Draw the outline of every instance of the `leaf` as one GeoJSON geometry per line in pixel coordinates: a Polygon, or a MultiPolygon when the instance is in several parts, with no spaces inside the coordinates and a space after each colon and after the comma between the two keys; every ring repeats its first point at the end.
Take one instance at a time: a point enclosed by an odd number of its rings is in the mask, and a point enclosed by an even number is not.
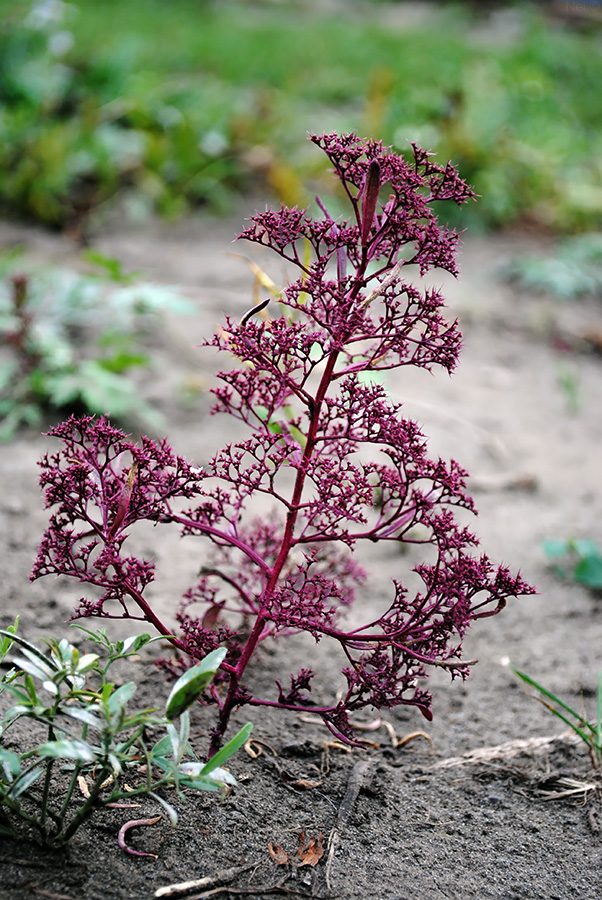
{"type": "Polygon", "coordinates": [[[216,783],[226,786],[237,786],[238,783],[234,775],[226,769],[219,767],[211,771],[210,775],[206,776],[216,783]]]}
{"type": "Polygon", "coordinates": [[[34,661],[20,657],[14,657],[14,662],[18,667],[31,676],[44,682],[48,680],[49,676],[52,676],[57,671],[51,669],[38,660],[34,661]]]}
{"type": "Polygon", "coordinates": [[[105,726],[101,719],[85,708],[68,706],[64,706],[60,709],[62,714],[95,728],[100,731],[105,726]]]}
{"type": "Polygon", "coordinates": [[[190,668],[178,679],[171,692],[166,703],[165,712],[168,719],[172,720],[178,716],[198,699],[212,680],[226,655],[227,649],[220,648],[209,654],[197,665],[190,668]]]}
{"type": "Polygon", "coordinates": [[[0,635],[2,635],[3,639],[0,643],[0,660],[4,659],[7,653],[14,642],[15,636],[17,632],[19,620],[19,616],[17,616],[13,625],[5,629],[0,629],[0,635]]]}
{"type": "Polygon", "coordinates": [[[224,763],[241,747],[245,744],[248,739],[253,727],[251,723],[247,723],[238,733],[205,764],[201,774],[206,775],[224,763]]]}
{"type": "Polygon", "coordinates": [[[589,588],[595,590],[602,589],[602,557],[598,554],[594,556],[587,556],[580,561],[575,568],[574,572],[574,576],[580,583],[589,588]]]}
{"type": "Polygon", "coordinates": [[[286,852],[280,845],[269,843],[268,846],[269,853],[272,859],[279,865],[283,865],[289,863],[289,858],[286,852]]]}
{"type": "Polygon", "coordinates": [[[10,796],[15,799],[28,790],[31,785],[42,775],[42,769],[37,768],[27,772],[13,784],[9,792],[10,796]]]}
{"type": "Polygon", "coordinates": [[[180,761],[182,753],[182,749],[180,745],[179,736],[177,731],[173,724],[168,723],[166,727],[171,744],[174,761],[177,763],[180,761]]]}
{"type": "Polygon", "coordinates": [[[173,827],[176,827],[178,822],[178,816],[177,812],[174,807],[156,793],[151,791],[149,794],[152,798],[164,808],[168,816],[173,827]]]}
{"type": "Polygon", "coordinates": [[[107,703],[109,712],[112,716],[118,712],[123,713],[127,702],[135,695],[138,686],[132,681],[123,685],[109,695],[107,703]]]}
{"type": "Polygon", "coordinates": [[[569,542],[565,540],[550,539],[543,542],[543,549],[547,556],[554,558],[558,558],[567,554],[569,550],[569,542]]]}
{"type": "Polygon", "coordinates": [[[150,752],[151,757],[154,761],[154,757],[165,757],[172,752],[173,746],[169,734],[166,734],[153,746],[150,752]]]}
{"type": "Polygon", "coordinates": [[[13,752],[4,748],[0,747],[0,765],[4,773],[5,779],[12,782],[15,778],[19,776],[21,769],[21,764],[19,756],[13,752]]]}
{"type": "Polygon", "coordinates": [[[324,854],[323,844],[324,838],[321,832],[316,835],[312,835],[307,843],[305,843],[305,834],[303,830],[299,836],[299,844],[297,854],[299,861],[299,867],[307,865],[315,867],[324,854]]]}
{"type": "Polygon", "coordinates": [[[86,742],[79,740],[58,740],[44,743],[37,748],[37,753],[43,757],[74,759],[80,762],[89,763],[94,762],[96,755],[94,749],[86,742]]]}
{"type": "Polygon", "coordinates": [[[571,541],[571,548],[582,558],[588,557],[601,558],[600,550],[595,542],[589,539],[575,539],[571,541]]]}

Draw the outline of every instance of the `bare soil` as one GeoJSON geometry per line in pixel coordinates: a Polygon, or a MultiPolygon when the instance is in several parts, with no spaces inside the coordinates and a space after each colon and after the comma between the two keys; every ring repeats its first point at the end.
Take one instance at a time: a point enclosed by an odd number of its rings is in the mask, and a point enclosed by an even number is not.
{"type": "MultiPolygon", "coordinates": [[[[543,239],[515,234],[467,240],[461,259],[460,281],[436,274],[463,326],[466,345],[455,377],[406,371],[387,386],[428,434],[432,453],[455,458],[468,469],[480,516],[473,525],[486,553],[518,570],[540,589],[537,596],[514,601],[500,616],[477,623],[466,644],[467,657],[480,660],[464,684],[438,672],[432,678],[435,720],[428,724],[416,711],[395,711],[382,717],[389,725],[366,733],[368,748],[351,752],[332,745],[324,728],[284,713],[240,710],[237,722],[254,721],[254,736],[267,744],[256,759],[241,751],[230,765],[241,785],[222,801],[206,794],[179,805],[180,823],[175,830],[166,821],[130,832],[131,846],[158,854],[156,859],[131,857],[117,847],[117,831],[132,814],[124,810],[104,811],[61,852],[49,852],[23,840],[0,842],[1,896],[7,900],[46,897],[68,900],[143,900],[161,887],[242,867],[224,886],[216,880],[190,895],[227,897],[304,896],[394,900],[569,900],[593,900],[602,896],[598,783],[586,752],[541,705],[526,696],[502,660],[508,659],[571,703],[595,715],[595,692],[602,635],[602,601],[578,585],[560,581],[550,569],[540,546],[545,537],[601,537],[602,359],[591,350],[602,330],[600,306],[594,301],[566,304],[544,297],[525,296],[498,279],[499,266],[519,251],[543,247],[543,239]],[[299,841],[321,836],[334,847],[313,866],[295,864],[299,841]],[[568,372],[577,388],[578,410],[572,413],[561,382],[568,372]],[[559,797],[567,777],[591,788],[559,797]],[[397,747],[393,738],[426,732],[397,747]],[[269,853],[269,844],[283,848],[279,863],[269,853]]],[[[171,227],[152,225],[143,231],[100,235],[94,245],[155,280],[180,285],[196,304],[197,315],[172,321],[151,342],[156,359],[154,374],[141,382],[140,391],[164,413],[174,449],[202,464],[215,447],[238,434],[227,421],[209,418],[210,400],[204,392],[186,408],[173,399],[183,384],[210,388],[219,360],[193,347],[211,334],[225,311],[240,315],[252,304],[251,277],[243,261],[227,254],[232,250],[256,257],[253,248],[229,245],[243,218],[225,221],[206,219],[171,227]]],[[[21,633],[30,639],[64,634],[78,588],[48,579],[29,585],[28,576],[47,517],[37,483],[36,462],[52,442],[40,433],[23,432],[10,444],[0,447],[1,625],[21,614],[21,633]]],[[[163,533],[143,536],[162,574],[154,588],[154,601],[168,619],[202,561],[203,545],[163,533]]],[[[290,671],[291,656],[321,670],[321,690],[329,697],[338,675],[326,645],[300,642],[272,647],[251,676],[268,687],[290,671]]],[[[0,243],[24,242],[38,260],[77,265],[78,251],[66,239],[3,224],[0,243]]],[[[141,664],[126,677],[141,679],[140,702],[159,705],[169,690],[154,666],[141,664]]],[[[372,566],[376,591],[398,572],[401,559],[393,550],[376,548],[365,562],[372,566]]],[[[194,732],[201,748],[211,723],[210,709],[194,713],[194,732]]],[[[277,260],[261,260],[276,282],[286,276],[277,260]]],[[[374,593],[369,591],[358,602],[369,607],[374,593]]],[[[145,805],[135,818],[156,813],[145,805]]]]}

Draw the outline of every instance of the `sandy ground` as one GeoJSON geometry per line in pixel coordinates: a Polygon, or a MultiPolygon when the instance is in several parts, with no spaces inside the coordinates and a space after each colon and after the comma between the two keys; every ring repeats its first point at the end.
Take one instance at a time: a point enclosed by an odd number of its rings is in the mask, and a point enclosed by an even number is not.
{"type": "MultiPolygon", "coordinates": [[[[593,301],[568,304],[520,294],[497,278],[500,265],[520,251],[541,245],[526,234],[467,240],[461,259],[461,280],[437,275],[462,323],[466,345],[455,377],[406,372],[387,386],[430,438],[431,453],[455,458],[472,473],[471,484],[480,514],[473,527],[491,557],[516,569],[540,589],[537,596],[514,601],[500,616],[477,623],[466,644],[467,657],[480,659],[464,685],[438,672],[432,679],[435,720],[426,727],[434,749],[423,736],[395,749],[385,726],[369,735],[375,746],[351,753],[327,746],[328,733],[289,714],[240,711],[237,721],[253,720],[256,736],[274,749],[253,760],[243,752],[231,762],[241,786],[222,802],[203,796],[180,806],[181,820],[176,831],[165,821],[132,834],[132,844],[159,854],[157,859],[130,857],[118,849],[116,835],[127,814],[119,810],[104,812],[61,853],[48,853],[25,841],[0,843],[1,893],[8,900],[36,897],[111,900],[149,898],[158,887],[255,863],[212,897],[327,896],[327,873],[334,897],[403,900],[535,900],[594,900],[601,895],[597,790],[552,800],[542,791],[561,775],[596,784],[586,752],[570,739],[535,740],[561,734],[563,725],[524,693],[502,661],[506,658],[576,706],[583,701],[592,716],[602,633],[601,601],[580,587],[557,580],[547,565],[540,543],[547,537],[601,537],[602,364],[599,356],[584,351],[583,335],[600,331],[600,306],[593,301]],[[348,784],[361,775],[361,790],[347,818],[342,822],[328,872],[325,855],[315,868],[275,864],[267,852],[270,841],[295,856],[300,834],[331,836],[348,784]],[[579,409],[572,413],[560,380],[568,370],[577,385],[579,409]],[[299,779],[320,783],[307,791],[295,785],[299,779]]],[[[178,407],[173,395],[186,379],[210,388],[218,360],[193,347],[211,334],[225,312],[241,313],[251,305],[251,279],[244,262],[229,255],[233,250],[254,255],[253,248],[229,244],[243,224],[242,215],[226,222],[203,219],[170,227],[154,225],[135,233],[115,230],[97,239],[94,245],[155,280],[180,285],[199,310],[195,316],[171,321],[155,344],[156,367],[140,389],[167,417],[169,437],[176,451],[201,463],[234,429],[208,416],[209,400],[203,393],[191,407],[178,407]]],[[[21,632],[32,640],[45,633],[62,634],[78,590],[47,579],[29,585],[28,576],[46,520],[37,483],[36,462],[50,443],[42,434],[25,432],[0,449],[0,495],[2,626],[21,613],[21,632]]],[[[168,619],[198,567],[202,546],[162,535],[153,548],[160,574],[152,596],[168,619]]],[[[269,684],[296,658],[310,656],[323,672],[323,691],[336,675],[325,645],[300,644],[273,648],[251,677],[269,684]]],[[[78,251],[65,239],[2,224],[0,244],[25,241],[29,253],[44,262],[74,264],[78,251]]],[[[141,700],[166,696],[168,689],[155,668],[139,666],[135,676],[143,681],[141,700]]],[[[400,560],[392,550],[377,548],[370,561],[381,585],[395,575],[400,560]]],[[[383,716],[400,737],[426,728],[418,712],[403,711],[383,716]]],[[[207,733],[210,711],[195,712],[195,734],[207,733]]],[[[268,264],[275,282],[285,276],[277,259],[268,264]]]]}

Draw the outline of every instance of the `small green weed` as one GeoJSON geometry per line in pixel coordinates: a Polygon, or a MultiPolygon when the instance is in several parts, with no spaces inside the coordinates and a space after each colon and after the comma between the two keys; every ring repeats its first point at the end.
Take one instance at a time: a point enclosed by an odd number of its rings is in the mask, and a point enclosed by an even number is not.
{"type": "Polygon", "coordinates": [[[588,539],[576,539],[572,538],[567,540],[548,540],[544,542],[543,548],[547,556],[554,560],[561,560],[561,564],[555,564],[555,571],[561,577],[570,579],[594,591],[602,590],[602,552],[596,543],[588,539]]]}
{"type": "MultiPolygon", "coordinates": [[[[112,643],[104,631],[83,630],[98,652],[82,652],[67,640],[47,640],[48,652],[41,650],[17,634],[17,624],[0,631],[0,662],[14,649],[22,655],[12,657],[13,668],[2,675],[0,691],[12,694],[15,704],[8,709],[0,723],[0,835],[9,836],[33,832],[42,843],[53,848],[63,846],[96,811],[138,797],[149,797],[165,811],[174,826],[179,818],[173,804],[165,799],[164,788],[175,789],[177,798],[184,799],[185,791],[219,791],[236,784],[235,777],[221,766],[247,741],[252,726],[248,724],[207,762],[198,761],[189,742],[189,709],[211,682],[227,651],[218,648],[181,676],[172,689],[163,714],[147,708],[131,712],[127,708],[138,687],[133,680],[118,687],[108,676],[115,661],[133,656],[154,639],[145,633],[112,643]],[[19,729],[26,722],[29,728],[19,729]]],[[[137,851],[127,850],[135,855],[148,855],[137,851]]],[[[128,849],[120,837],[120,847],[128,849]]]]}
{"type": "Polygon", "coordinates": [[[598,677],[596,722],[588,722],[583,712],[579,713],[551,692],[542,686],[529,676],[511,666],[513,672],[525,683],[539,692],[542,697],[536,697],[550,712],[570,727],[583,741],[589,752],[593,767],[598,770],[602,762],[602,669],[598,677]]]}

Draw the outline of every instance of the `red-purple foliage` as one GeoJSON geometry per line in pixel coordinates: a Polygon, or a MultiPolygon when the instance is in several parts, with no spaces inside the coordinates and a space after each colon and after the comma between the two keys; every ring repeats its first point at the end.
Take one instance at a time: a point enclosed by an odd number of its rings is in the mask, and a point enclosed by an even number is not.
{"type": "Polygon", "coordinates": [[[333,134],[311,138],[330,158],[354,214],[350,221],[333,220],[320,200],[321,219],[315,220],[299,209],[268,210],[252,217],[241,238],[268,246],[299,270],[299,277],[285,288],[274,318],[246,314],[239,322],[229,318],[210,344],[242,361],[241,368],[221,373],[215,410],[243,421],[251,436],[219,451],[204,470],[192,467],[164,443],[134,443],[103,419],[71,419],[49,432],[63,440],[63,449],[41,461],[47,506],[56,507],[31,576],[66,574],[96,588],[94,597],[82,599],[75,616],[142,618],[169,634],[143,595],[154,574],[153,563],[123,554],[127,535],[138,520],[178,524],[185,535],[204,535],[214,546],[178,613],[181,635],[172,640],[180,666],[223,644],[230,649],[222,668],[223,689],[212,688],[208,700],[219,707],[212,749],[218,746],[233,710],[245,703],[317,712],[335,735],[353,742],[349,714],[366,707],[416,706],[430,719],[432,700],[423,682],[429,666],[439,666],[465,678],[470,663],[461,660],[462,640],[471,621],[501,611],[508,597],[533,592],[521,578],[473,553],[477,539],[454,519],[453,507],[473,509],[460,465],[428,458],[423,433],[368,375],[404,366],[455,368],[461,340],[458,325],[443,318],[443,297],[435,290],[411,285],[405,271],[417,266],[421,276],[435,266],[456,274],[457,234],[441,228],[431,208],[432,201],[449,200],[461,204],[474,195],[452,166],[438,167],[416,146],[411,164],[377,142],[333,134]],[[338,646],[342,661],[342,693],[325,706],[311,700],[312,670],[306,667],[278,686],[272,697],[254,697],[244,683],[245,670],[262,641],[303,631],[338,646]],[[393,582],[393,599],[379,617],[349,631],[341,616],[365,576],[351,555],[360,540],[429,546],[431,561],[415,566],[422,587],[411,593],[400,579],[393,582]],[[253,518],[252,499],[264,493],[274,505],[266,518],[253,518]],[[190,613],[191,605],[206,607],[202,619],[190,613]],[[182,512],[181,497],[194,500],[190,510],[182,512]]]}

